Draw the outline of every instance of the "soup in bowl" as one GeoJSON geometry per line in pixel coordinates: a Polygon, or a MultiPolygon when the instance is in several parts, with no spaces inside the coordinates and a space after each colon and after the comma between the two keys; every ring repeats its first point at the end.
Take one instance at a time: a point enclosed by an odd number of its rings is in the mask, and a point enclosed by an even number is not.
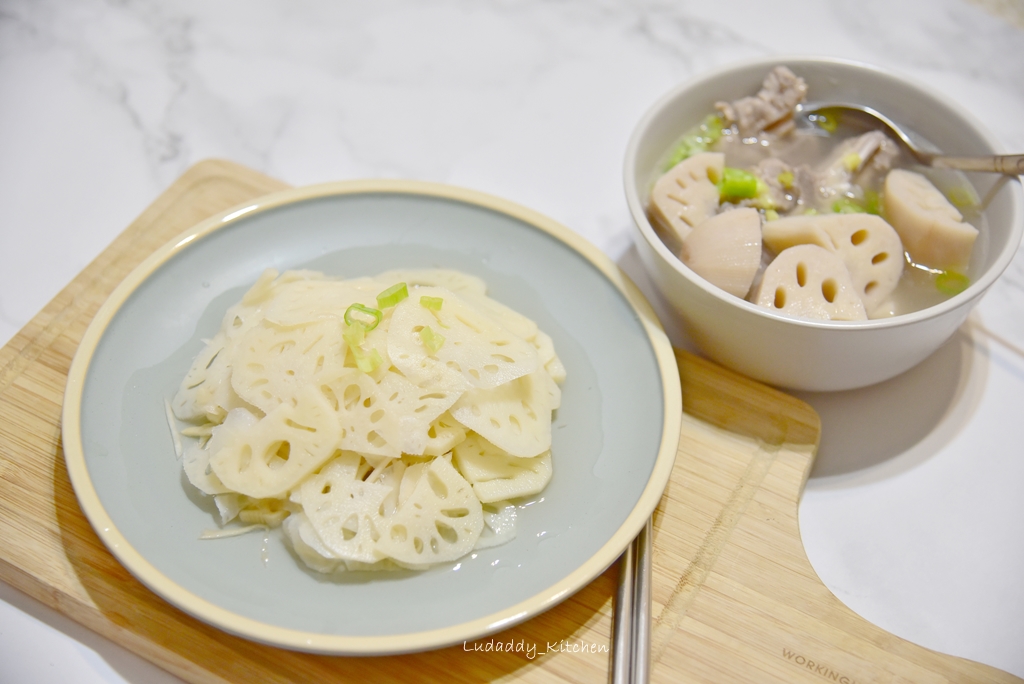
{"type": "Polygon", "coordinates": [[[999,145],[971,116],[942,96],[879,68],[846,61],[800,57],[757,60],[725,68],[674,89],[651,107],[632,134],[625,160],[626,197],[635,223],[637,249],[657,288],[686,325],[690,337],[710,358],[762,381],[793,389],[838,390],[874,384],[914,367],[947,340],[1012,259],[1024,228],[1024,203],[1019,182],[990,174],[969,174],[920,168],[887,135],[837,111],[824,110],[805,117],[796,110],[810,102],[842,102],[866,105],[891,116],[925,147],[959,155],[994,154],[999,145]]]}

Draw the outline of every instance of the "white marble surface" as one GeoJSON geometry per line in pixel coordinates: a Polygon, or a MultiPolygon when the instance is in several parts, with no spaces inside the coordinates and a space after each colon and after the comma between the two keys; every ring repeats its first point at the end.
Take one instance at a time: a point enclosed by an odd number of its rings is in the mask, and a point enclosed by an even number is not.
{"type": "MultiPolygon", "coordinates": [[[[642,282],[620,181],[622,154],[633,124],[654,99],[677,82],[736,59],[775,54],[819,54],[874,62],[949,94],[983,121],[1010,151],[1024,151],[1024,11],[1019,0],[877,0],[817,2],[799,0],[710,2],[487,1],[269,2],[0,0],[0,344],[8,339],[186,168],[207,156],[232,159],[294,184],[364,177],[399,177],[441,181],[495,193],[548,214],[590,239],[642,282]]],[[[801,526],[809,556],[825,583],[848,605],[878,625],[912,641],[1024,675],[1024,414],[1024,253],[1019,256],[962,333],[922,366],[882,386],[838,395],[805,395],[825,420],[822,449],[801,507],[801,526]]],[[[0,682],[175,682],[170,676],[0,583],[0,682]]],[[[687,344],[677,325],[665,319],[675,343],[687,344]]]]}

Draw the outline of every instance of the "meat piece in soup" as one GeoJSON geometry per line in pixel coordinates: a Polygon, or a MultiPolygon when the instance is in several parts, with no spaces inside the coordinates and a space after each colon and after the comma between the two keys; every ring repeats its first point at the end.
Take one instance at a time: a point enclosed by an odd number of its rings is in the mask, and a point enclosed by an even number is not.
{"type": "Polygon", "coordinates": [[[794,108],[805,99],[807,92],[807,84],[784,65],[771,69],[760,90],[755,96],[742,98],[731,103],[719,102],[716,106],[727,126],[736,125],[739,135],[754,136],[762,134],[765,130],[784,122],[791,121],[794,108]]]}

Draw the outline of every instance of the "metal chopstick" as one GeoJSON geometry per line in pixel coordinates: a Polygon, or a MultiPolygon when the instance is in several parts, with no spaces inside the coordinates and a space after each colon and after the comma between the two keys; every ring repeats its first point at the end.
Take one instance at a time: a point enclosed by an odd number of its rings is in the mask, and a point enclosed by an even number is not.
{"type": "Polygon", "coordinates": [[[633,646],[632,633],[633,610],[632,606],[635,592],[634,581],[634,559],[637,543],[634,539],[620,557],[618,568],[619,574],[614,609],[613,634],[613,654],[610,680],[611,684],[631,684],[632,646],[633,646]]]}
{"type": "Polygon", "coordinates": [[[616,598],[613,631],[613,659],[610,680],[613,684],[645,684],[649,681],[650,661],[652,542],[652,524],[650,518],[640,533],[621,555],[619,563],[619,579],[616,598]]]}
{"type": "Polygon", "coordinates": [[[648,684],[650,676],[651,610],[651,604],[653,540],[652,520],[649,518],[636,540],[635,575],[634,579],[635,591],[633,603],[632,658],[633,684],[648,684]]]}

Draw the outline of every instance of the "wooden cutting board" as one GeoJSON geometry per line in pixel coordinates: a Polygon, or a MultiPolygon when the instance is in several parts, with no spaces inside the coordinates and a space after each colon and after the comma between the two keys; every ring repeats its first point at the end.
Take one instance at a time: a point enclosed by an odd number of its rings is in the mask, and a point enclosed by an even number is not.
{"type": "MultiPolygon", "coordinates": [[[[442,650],[405,656],[352,658],[316,656],[275,649],[227,635],[184,614],[135,581],[106,550],[81,513],[67,476],[60,444],[60,412],[66,374],[80,338],[101,303],[127,273],[156,248],[203,218],[286,185],[228,161],[205,161],[192,167],[0,351],[0,579],[190,682],[341,682],[476,681],[597,682],[606,680],[610,666],[610,630],[616,574],[614,566],[565,602],[530,621],[492,637],[442,650]]],[[[655,518],[652,677],[654,682],[857,682],[1022,682],[1018,678],[986,666],[926,650],[880,630],[848,610],[821,584],[805,555],[798,530],[797,505],[819,441],[820,421],[812,409],[798,400],[688,354],[678,352],[685,412],[676,466],[655,518]]]]}

